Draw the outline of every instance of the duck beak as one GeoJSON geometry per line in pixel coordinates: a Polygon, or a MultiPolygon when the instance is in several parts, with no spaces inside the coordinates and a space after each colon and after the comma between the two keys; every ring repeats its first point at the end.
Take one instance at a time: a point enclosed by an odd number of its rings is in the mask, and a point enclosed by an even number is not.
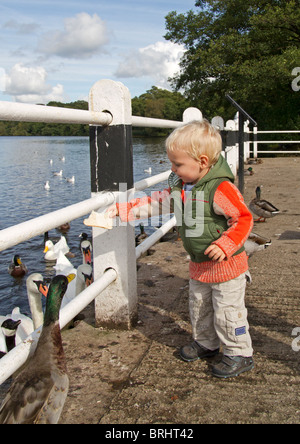
{"type": "Polygon", "coordinates": [[[22,262],[20,258],[18,258],[17,261],[18,265],[22,265],[22,262]]]}
{"type": "Polygon", "coordinates": [[[73,273],[69,274],[68,276],[66,276],[68,280],[68,284],[69,283],[73,280],[75,279],[76,275],[73,273]]]}
{"type": "Polygon", "coordinates": [[[48,250],[49,249],[48,246],[46,246],[43,252],[46,253],[48,250]]]}

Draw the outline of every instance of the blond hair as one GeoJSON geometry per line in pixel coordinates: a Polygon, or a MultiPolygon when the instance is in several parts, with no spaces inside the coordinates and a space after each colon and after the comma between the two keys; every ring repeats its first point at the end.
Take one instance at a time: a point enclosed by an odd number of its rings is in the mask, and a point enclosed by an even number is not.
{"type": "Polygon", "coordinates": [[[222,139],[219,131],[215,128],[205,119],[201,121],[193,121],[183,125],[175,129],[166,140],[166,146],[167,152],[172,152],[177,150],[184,151],[197,161],[201,155],[205,155],[208,157],[210,166],[214,165],[218,160],[222,150],[222,139]]]}

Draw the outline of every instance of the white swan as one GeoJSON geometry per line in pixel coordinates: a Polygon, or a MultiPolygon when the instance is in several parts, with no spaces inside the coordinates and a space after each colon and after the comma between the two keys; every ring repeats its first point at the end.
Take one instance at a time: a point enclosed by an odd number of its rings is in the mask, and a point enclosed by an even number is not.
{"type": "Polygon", "coordinates": [[[89,240],[85,239],[82,241],[81,242],[80,246],[81,250],[83,259],[83,264],[87,264],[91,265],[92,261],[92,244],[89,240]]]}
{"type": "Polygon", "coordinates": [[[89,285],[92,283],[92,267],[87,264],[81,264],[76,270],[70,261],[60,252],[55,266],[53,267],[56,271],[56,275],[62,274],[66,276],[73,272],[77,277],[69,283],[67,290],[62,300],[61,309],[66,305],[72,300],[89,285]]]}
{"type": "Polygon", "coordinates": [[[43,309],[42,304],[42,297],[41,293],[39,289],[41,284],[43,285],[43,276],[39,273],[32,273],[27,279],[26,283],[28,300],[31,312],[34,330],[38,328],[43,325],[44,317],[43,309]]]}
{"type": "Polygon", "coordinates": [[[56,261],[60,251],[64,254],[68,253],[69,252],[69,248],[65,237],[61,235],[61,239],[55,244],[50,240],[46,241],[44,251],[45,255],[44,257],[46,261],[56,261]]]}

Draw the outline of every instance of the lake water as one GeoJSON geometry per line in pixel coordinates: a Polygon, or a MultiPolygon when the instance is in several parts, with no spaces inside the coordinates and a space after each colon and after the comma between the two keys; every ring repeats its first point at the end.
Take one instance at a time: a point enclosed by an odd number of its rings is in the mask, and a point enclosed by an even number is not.
{"type": "MultiPolygon", "coordinates": [[[[0,137],[0,229],[2,229],[81,201],[91,197],[90,184],[89,137],[0,137]],[[63,169],[63,178],[53,176],[53,172],[63,169]],[[75,184],[67,182],[66,177],[75,176],[75,184]],[[43,186],[48,179],[50,183],[50,190],[46,191],[43,186]],[[53,161],[52,166],[49,159],[53,161]]],[[[26,285],[26,279],[30,273],[39,272],[45,277],[52,277],[55,273],[54,269],[45,262],[43,253],[44,245],[43,236],[39,236],[2,252],[0,256],[0,315],[7,315],[14,307],[18,306],[24,314],[30,314],[27,298],[26,285]],[[19,255],[29,271],[28,275],[18,281],[10,276],[7,269],[15,253],[19,255]]],[[[134,182],[148,176],[143,170],[152,166],[152,175],[158,174],[169,169],[170,165],[165,152],[164,139],[158,138],[134,138],[133,144],[134,158],[134,182]]],[[[71,251],[76,255],[71,261],[76,268],[82,261],[81,253],[79,247],[79,234],[84,231],[90,234],[89,228],[83,224],[84,217],[71,222],[71,227],[65,236],[71,251]]],[[[49,232],[50,237],[60,237],[61,233],[54,229],[49,232]]],[[[161,189],[167,183],[158,185],[145,191],[148,195],[153,189],[161,189]]],[[[145,230],[151,232],[151,226],[145,230]]]]}

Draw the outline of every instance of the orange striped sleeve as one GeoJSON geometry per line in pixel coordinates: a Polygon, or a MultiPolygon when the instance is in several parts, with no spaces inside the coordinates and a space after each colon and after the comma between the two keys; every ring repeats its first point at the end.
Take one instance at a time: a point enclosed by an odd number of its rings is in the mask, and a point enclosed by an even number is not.
{"type": "Polygon", "coordinates": [[[224,215],[228,221],[228,228],[217,241],[213,242],[216,244],[223,250],[227,257],[230,257],[243,246],[249,235],[253,227],[253,218],[251,213],[245,203],[242,195],[236,187],[235,185],[227,181],[223,181],[218,187],[214,196],[214,209],[217,214],[224,215]]]}

